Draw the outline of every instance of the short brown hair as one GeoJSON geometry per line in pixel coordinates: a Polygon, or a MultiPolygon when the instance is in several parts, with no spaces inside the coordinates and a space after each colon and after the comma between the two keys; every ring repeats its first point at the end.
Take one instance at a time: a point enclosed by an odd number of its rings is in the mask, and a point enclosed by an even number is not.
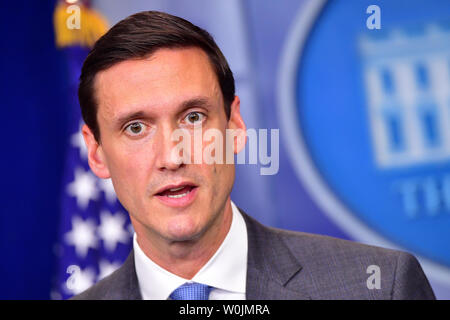
{"type": "Polygon", "coordinates": [[[212,37],[209,33],[186,20],[166,13],[154,11],[145,11],[129,16],[115,25],[97,41],[84,62],[81,73],[78,91],[78,95],[83,119],[92,132],[96,140],[100,143],[100,134],[97,119],[97,113],[98,105],[95,97],[94,86],[95,77],[97,73],[125,60],[148,57],[158,49],[165,48],[176,48],[197,47],[205,51],[209,58],[217,77],[223,95],[226,115],[230,117],[230,108],[235,95],[235,87],[233,74],[224,56],[212,37]]]}

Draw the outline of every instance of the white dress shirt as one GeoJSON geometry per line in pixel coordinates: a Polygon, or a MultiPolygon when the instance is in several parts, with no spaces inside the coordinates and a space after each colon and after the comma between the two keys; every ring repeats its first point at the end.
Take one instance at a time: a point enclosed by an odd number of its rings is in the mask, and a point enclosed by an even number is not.
{"type": "Polygon", "coordinates": [[[204,284],[213,287],[209,296],[209,300],[245,300],[246,286],[247,262],[247,252],[248,248],[247,231],[244,219],[239,211],[233,202],[231,202],[232,210],[232,220],[230,228],[224,240],[219,248],[211,258],[198,272],[191,280],[184,279],[164,269],[148,258],[139,246],[137,242],[137,237],[134,233],[133,243],[134,255],[136,272],[141,294],[144,300],[166,300],[175,289],[187,282],[195,282],[204,284]]]}

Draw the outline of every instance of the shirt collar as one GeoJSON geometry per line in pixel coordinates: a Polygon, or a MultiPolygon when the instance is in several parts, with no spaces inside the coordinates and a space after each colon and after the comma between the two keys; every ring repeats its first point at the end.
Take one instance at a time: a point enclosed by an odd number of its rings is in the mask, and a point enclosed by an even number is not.
{"type": "Polygon", "coordinates": [[[246,284],[247,262],[247,252],[248,248],[247,237],[247,231],[244,219],[239,211],[233,202],[231,202],[232,210],[232,220],[230,228],[224,240],[219,248],[209,261],[205,264],[191,280],[187,280],[169,272],[158,265],[148,258],[138,245],[136,233],[133,237],[133,244],[136,272],[141,292],[143,299],[160,300],[166,300],[174,290],[185,282],[196,282],[208,285],[218,289],[232,292],[245,294],[246,284]]]}

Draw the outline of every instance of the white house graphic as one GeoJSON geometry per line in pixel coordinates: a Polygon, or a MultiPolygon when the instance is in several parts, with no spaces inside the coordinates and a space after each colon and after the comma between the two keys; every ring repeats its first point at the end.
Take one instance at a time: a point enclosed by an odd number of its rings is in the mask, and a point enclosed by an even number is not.
{"type": "Polygon", "coordinates": [[[384,168],[401,167],[442,161],[450,159],[450,28],[436,25],[428,25],[419,29],[410,29],[386,31],[377,38],[366,36],[360,38],[359,46],[363,59],[363,73],[366,89],[369,121],[377,166],[384,168]]]}

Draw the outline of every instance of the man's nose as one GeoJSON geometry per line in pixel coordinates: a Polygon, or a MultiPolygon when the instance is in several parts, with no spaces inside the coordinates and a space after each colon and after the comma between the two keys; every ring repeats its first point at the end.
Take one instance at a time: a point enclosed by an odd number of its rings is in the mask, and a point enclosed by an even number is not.
{"type": "Polygon", "coordinates": [[[157,135],[157,141],[158,148],[155,150],[157,159],[156,164],[158,169],[163,171],[165,170],[174,171],[185,165],[185,160],[182,155],[179,149],[180,143],[177,139],[177,134],[173,134],[177,132],[177,129],[170,125],[164,125],[159,128],[157,135]]]}

